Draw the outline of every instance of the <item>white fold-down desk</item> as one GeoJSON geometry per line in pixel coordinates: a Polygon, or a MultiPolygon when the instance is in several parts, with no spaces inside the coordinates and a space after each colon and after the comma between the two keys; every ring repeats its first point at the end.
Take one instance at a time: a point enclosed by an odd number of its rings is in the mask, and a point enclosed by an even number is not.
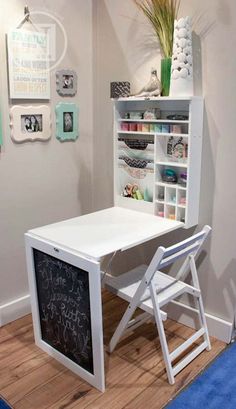
{"type": "Polygon", "coordinates": [[[125,250],[172,231],[183,226],[183,223],[139,212],[118,207],[114,207],[104,210],[49,225],[31,230],[26,235],[26,251],[34,330],[36,344],[84,379],[101,391],[105,391],[102,318],[100,260],[105,256],[120,250],[125,250]]]}

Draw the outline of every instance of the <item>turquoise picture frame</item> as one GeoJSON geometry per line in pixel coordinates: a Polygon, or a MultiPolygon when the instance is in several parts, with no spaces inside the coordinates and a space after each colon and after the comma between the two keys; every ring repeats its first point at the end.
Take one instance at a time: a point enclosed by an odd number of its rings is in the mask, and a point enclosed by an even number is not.
{"type": "Polygon", "coordinates": [[[78,138],[79,134],[78,125],[78,116],[79,112],[78,107],[75,103],[63,103],[61,102],[56,105],[55,111],[56,115],[56,138],[61,141],[74,141],[78,138]]]}

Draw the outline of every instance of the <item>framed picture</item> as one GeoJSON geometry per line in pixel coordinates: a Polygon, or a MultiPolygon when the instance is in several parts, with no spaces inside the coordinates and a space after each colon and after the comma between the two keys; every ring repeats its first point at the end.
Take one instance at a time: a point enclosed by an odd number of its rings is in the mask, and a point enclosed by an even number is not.
{"type": "Polygon", "coordinates": [[[8,54],[9,89],[10,99],[50,99],[50,77],[48,55],[48,35],[42,32],[36,32],[16,29],[10,31],[7,36],[8,54]]]}
{"type": "Polygon", "coordinates": [[[75,71],[71,70],[61,70],[56,72],[56,77],[57,91],[60,96],[74,96],[77,92],[77,75],[75,71]]]}
{"type": "Polygon", "coordinates": [[[49,106],[43,105],[39,106],[13,106],[10,110],[10,119],[11,137],[14,142],[20,142],[40,140],[43,141],[50,139],[51,135],[51,119],[50,110],[49,106]]]}
{"type": "Polygon", "coordinates": [[[72,103],[58,103],[55,109],[56,115],[56,138],[62,141],[72,140],[76,140],[78,137],[78,108],[76,104],[72,103]]]}

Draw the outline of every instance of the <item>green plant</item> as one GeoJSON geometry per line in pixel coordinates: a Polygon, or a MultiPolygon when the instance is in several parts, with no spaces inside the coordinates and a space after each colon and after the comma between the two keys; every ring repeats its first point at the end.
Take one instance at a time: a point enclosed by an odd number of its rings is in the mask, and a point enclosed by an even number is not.
{"type": "Polygon", "coordinates": [[[145,15],[148,19],[152,25],[155,32],[159,40],[162,51],[165,58],[168,58],[172,56],[173,39],[174,25],[174,20],[177,19],[177,16],[181,0],[133,0],[138,7],[145,15]]]}

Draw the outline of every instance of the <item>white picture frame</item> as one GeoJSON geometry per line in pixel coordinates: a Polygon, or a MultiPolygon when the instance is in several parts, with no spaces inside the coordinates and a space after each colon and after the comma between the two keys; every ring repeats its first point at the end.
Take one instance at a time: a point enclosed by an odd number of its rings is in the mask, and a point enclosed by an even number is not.
{"type": "Polygon", "coordinates": [[[50,75],[48,53],[48,44],[49,40],[48,36],[45,32],[41,32],[19,29],[15,29],[8,32],[7,37],[8,59],[9,89],[9,95],[11,99],[17,99],[50,100],[50,75]]]}
{"type": "Polygon", "coordinates": [[[11,137],[14,142],[19,143],[30,141],[48,141],[51,137],[51,112],[49,106],[45,105],[33,106],[21,106],[15,105],[10,110],[10,121],[11,137]]]}

